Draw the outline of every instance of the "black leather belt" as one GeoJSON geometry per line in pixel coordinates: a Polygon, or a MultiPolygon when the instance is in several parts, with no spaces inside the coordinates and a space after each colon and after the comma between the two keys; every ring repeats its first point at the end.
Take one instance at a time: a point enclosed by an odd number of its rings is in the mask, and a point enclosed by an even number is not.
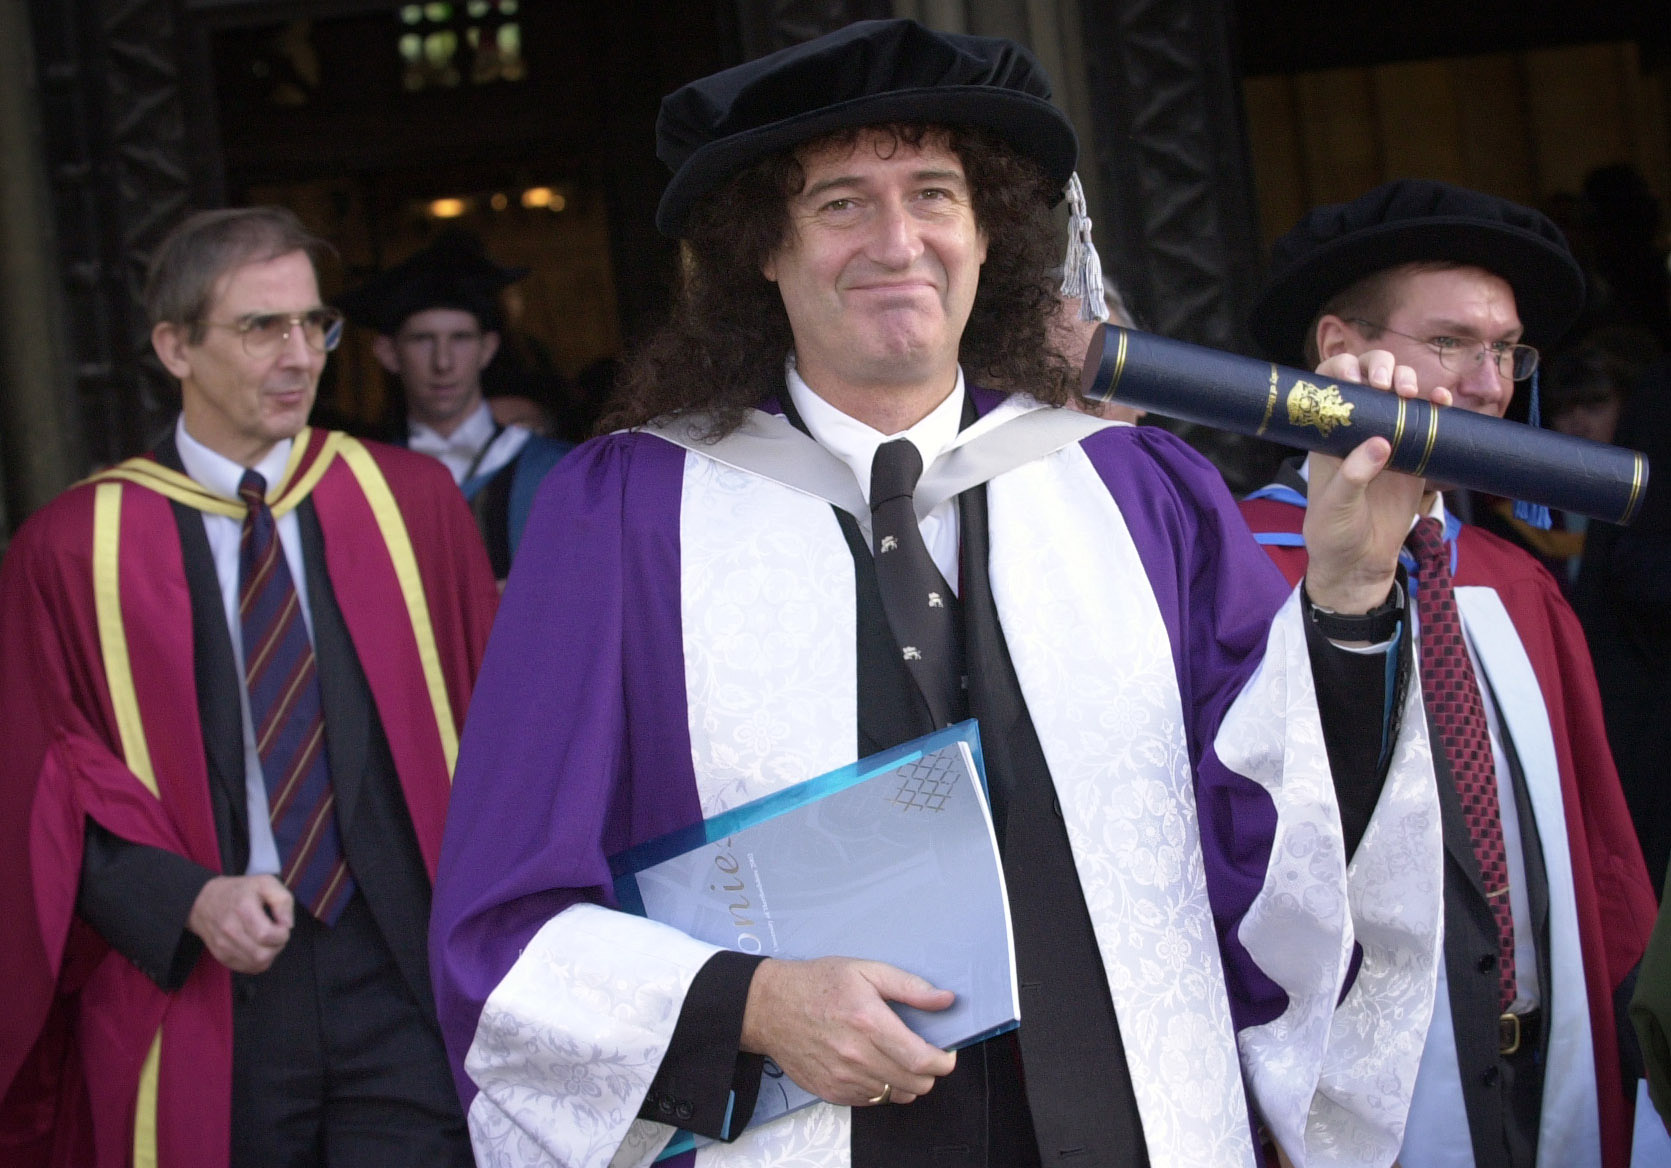
{"type": "Polygon", "coordinates": [[[1522,1013],[1505,1013],[1499,1016],[1499,1054],[1506,1056],[1515,1054],[1524,1049],[1535,1049],[1540,1045],[1543,1020],[1542,1009],[1535,1008],[1522,1013]]]}

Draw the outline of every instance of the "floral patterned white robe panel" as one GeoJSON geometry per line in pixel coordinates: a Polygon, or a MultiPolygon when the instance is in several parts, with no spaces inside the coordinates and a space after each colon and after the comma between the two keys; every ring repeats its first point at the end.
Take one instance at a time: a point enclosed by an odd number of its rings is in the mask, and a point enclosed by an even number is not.
{"type": "MultiPolygon", "coordinates": [[[[1273,744],[1257,745],[1275,732],[1270,723],[1238,705],[1219,732],[1219,754],[1227,764],[1269,786],[1281,812],[1268,883],[1241,926],[1241,940],[1270,976],[1289,989],[1290,1007],[1280,1018],[1239,1035],[1245,1063],[1265,1120],[1296,1166],[1390,1164],[1399,1148],[1432,1011],[1442,949],[1443,851],[1434,773],[1419,689],[1413,685],[1404,700],[1401,734],[1383,792],[1352,861],[1344,870],[1337,821],[1331,821],[1332,783],[1328,771],[1298,729],[1314,721],[1315,697],[1298,616],[1274,629],[1265,668],[1280,650],[1287,656],[1289,679],[1288,741],[1279,756],[1273,744]],[[1318,975],[1327,966],[1327,935],[1321,925],[1348,909],[1339,959],[1349,962],[1354,941],[1364,952],[1351,990],[1338,1001],[1339,981],[1318,975]],[[1307,1082],[1317,1085],[1309,1106],[1299,1110],[1307,1082]],[[1280,757],[1281,771],[1268,769],[1280,757]]],[[[1297,593],[1284,609],[1297,611],[1297,593]]]]}

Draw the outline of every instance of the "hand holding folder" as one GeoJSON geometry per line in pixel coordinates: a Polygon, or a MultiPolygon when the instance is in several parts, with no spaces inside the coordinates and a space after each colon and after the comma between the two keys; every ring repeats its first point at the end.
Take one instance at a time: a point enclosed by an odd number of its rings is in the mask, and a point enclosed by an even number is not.
{"type": "Polygon", "coordinates": [[[886,1003],[894,1001],[931,1013],[951,1007],[957,995],[886,963],[842,957],[767,962],[757,969],[744,1021],[743,1049],[766,1055],[796,1082],[819,1099],[856,1107],[879,1102],[910,1103],[955,1067],[956,1055],[934,1046],[913,1032],[886,1003]]]}
{"type": "MultiPolygon", "coordinates": [[[[620,906],[726,948],[785,960],[759,967],[744,1028],[743,1043],[787,1061],[763,1082],[750,1127],[825,1098],[843,1106],[906,1099],[952,1068],[951,1051],[1015,1027],[1019,1017],[1012,935],[1002,869],[987,801],[976,725],[966,722],[744,805],[621,854],[611,861],[620,906]],[[910,1028],[902,1033],[878,1009],[910,1028]]],[[[668,1151],[691,1145],[682,1135],[668,1151]]]]}

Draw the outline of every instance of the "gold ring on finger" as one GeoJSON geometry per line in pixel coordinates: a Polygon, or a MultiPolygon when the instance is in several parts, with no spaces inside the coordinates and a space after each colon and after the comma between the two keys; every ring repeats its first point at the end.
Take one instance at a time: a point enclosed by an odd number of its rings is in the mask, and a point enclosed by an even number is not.
{"type": "Polygon", "coordinates": [[[884,1083],[881,1092],[875,1096],[867,1099],[866,1103],[870,1105],[878,1105],[887,1103],[891,1099],[892,1091],[891,1084],[884,1083]]]}

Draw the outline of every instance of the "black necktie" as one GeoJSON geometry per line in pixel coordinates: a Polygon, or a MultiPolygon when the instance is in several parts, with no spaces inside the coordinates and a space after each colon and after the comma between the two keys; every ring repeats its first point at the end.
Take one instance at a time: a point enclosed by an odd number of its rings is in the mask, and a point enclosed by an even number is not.
{"type": "Polygon", "coordinates": [[[910,440],[901,438],[880,445],[873,460],[870,499],[876,572],[886,614],[906,665],[928,705],[937,727],[959,720],[966,705],[963,692],[963,658],[956,597],[928,552],[915,515],[913,493],[923,468],[920,454],[910,440]]]}

